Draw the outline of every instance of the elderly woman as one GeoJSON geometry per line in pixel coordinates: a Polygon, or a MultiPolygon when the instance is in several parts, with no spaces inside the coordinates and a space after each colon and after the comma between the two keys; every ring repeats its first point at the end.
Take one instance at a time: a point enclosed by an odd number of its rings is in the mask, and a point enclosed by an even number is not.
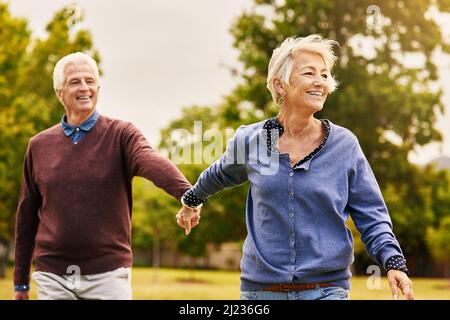
{"type": "Polygon", "coordinates": [[[243,245],[243,257],[241,263],[241,299],[348,299],[354,246],[352,235],[346,224],[350,214],[371,257],[387,270],[387,276],[395,300],[398,296],[399,287],[406,299],[413,299],[412,284],[407,275],[406,262],[399,244],[393,233],[390,217],[375,177],[355,135],[348,130],[325,119],[315,119],[314,114],[321,110],[328,94],[334,91],[337,84],[330,72],[336,59],[332,46],[338,43],[315,34],[303,38],[288,38],[274,51],[268,67],[267,86],[280,109],[277,117],[239,128],[230,142],[224,155],[203,172],[194,186],[184,194],[182,200],[183,206],[177,216],[178,224],[188,231],[199,223],[199,213],[193,214],[187,209],[200,206],[209,197],[227,187],[238,185],[248,180],[250,184],[247,200],[246,219],[248,234],[243,245]],[[270,161],[271,171],[267,161],[263,161],[260,150],[264,150],[270,161]],[[247,150],[249,154],[241,155],[247,150]]]}

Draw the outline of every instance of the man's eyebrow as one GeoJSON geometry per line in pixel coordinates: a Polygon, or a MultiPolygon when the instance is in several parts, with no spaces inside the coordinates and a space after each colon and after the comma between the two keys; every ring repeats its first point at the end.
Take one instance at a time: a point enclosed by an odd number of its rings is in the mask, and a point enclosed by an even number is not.
{"type": "Polygon", "coordinates": [[[70,82],[76,80],[85,79],[90,80],[92,80],[90,79],[95,80],[95,77],[94,76],[78,77],[79,76],[67,79],[67,82],[70,82]]]}

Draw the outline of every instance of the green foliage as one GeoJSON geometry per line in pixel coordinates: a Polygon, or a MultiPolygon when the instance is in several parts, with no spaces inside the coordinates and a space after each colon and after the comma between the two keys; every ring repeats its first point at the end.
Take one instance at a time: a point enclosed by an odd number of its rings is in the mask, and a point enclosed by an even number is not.
{"type": "Polygon", "coordinates": [[[133,181],[133,199],[134,199],[132,224],[133,228],[132,238],[134,247],[145,248],[150,247],[155,239],[165,242],[172,242],[178,232],[181,230],[176,223],[175,216],[179,209],[179,203],[171,197],[167,196],[163,190],[156,187],[149,181],[142,178],[135,178],[133,181]]]}
{"type": "MultiPolygon", "coordinates": [[[[436,115],[444,111],[441,89],[431,89],[436,87],[437,68],[432,59],[432,53],[438,49],[450,53],[450,43],[448,39],[444,39],[438,26],[428,12],[432,8],[448,14],[450,10],[449,0],[376,1],[381,14],[375,21],[377,25],[373,28],[369,26],[367,10],[373,2],[366,0],[345,1],[341,0],[306,1],[302,0],[254,0],[254,7],[238,17],[230,29],[243,68],[239,83],[219,106],[199,109],[195,107],[184,110],[182,118],[174,121],[162,133],[161,147],[168,150],[181,142],[172,140],[169,134],[174,128],[191,128],[194,120],[202,120],[204,125],[220,128],[230,127],[236,129],[239,125],[250,123],[277,115],[278,110],[266,88],[267,66],[273,50],[288,36],[304,36],[315,33],[337,40],[341,45],[335,50],[339,59],[334,70],[340,85],[336,92],[329,96],[323,111],[316,115],[320,118],[326,118],[353,131],[356,135],[373,169],[384,195],[400,242],[408,255],[423,248],[427,226],[435,225],[444,217],[450,215],[450,208],[447,200],[450,196],[448,175],[434,171],[430,168],[419,168],[408,161],[408,155],[418,146],[441,140],[441,135],[435,127],[436,115]],[[413,55],[423,58],[423,65],[411,67],[404,62],[413,55]],[[370,47],[369,51],[360,49],[363,44],[370,47]]],[[[230,215],[240,209],[243,215],[244,189],[232,189],[224,201],[233,198],[226,210],[230,215]]],[[[220,205],[218,195],[205,205],[205,210],[220,205]]],[[[186,166],[183,172],[191,178],[198,168],[186,166]]],[[[211,214],[211,219],[221,217],[217,214],[211,214]]],[[[200,229],[207,229],[203,220],[200,229]]]]}
{"type": "Polygon", "coordinates": [[[53,87],[52,74],[54,65],[62,56],[75,51],[84,51],[99,60],[98,53],[92,47],[92,41],[90,33],[86,30],[74,31],[83,18],[76,13],[72,8],[66,7],[57,12],[47,27],[47,37],[37,39],[32,36],[25,19],[13,17],[9,12],[7,4],[0,2],[0,174],[0,244],[7,245],[13,238],[15,217],[21,181],[23,159],[29,138],[39,132],[57,123],[64,112],[63,108],[56,98],[53,87]]]}
{"type": "MultiPolygon", "coordinates": [[[[227,118],[218,117],[218,111],[211,108],[196,106],[183,109],[180,119],[175,120],[166,128],[162,130],[161,135],[168,138],[161,140],[160,148],[168,152],[171,159],[174,159],[173,153],[182,154],[179,148],[188,149],[189,155],[187,163],[177,165],[190,182],[194,183],[199,175],[212,161],[217,159],[223,152],[227,142],[234,130],[227,133],[232,127],[229,123],[227,118]],[[178,129],[183,129],[190,135],[191,139],[184,140],[172,135],[178,129]],[[215,152],[207,147],[217,139],[222,139],[223,148],[215,152]],[[194,121],[202,121],[201,132],[195,132],[194,121]],[[214,129],[210,141],[202,137],[214,129]],[[200,150],[201,154],[197,154],[196,150],[200,150]],[[199,144],[197,148],[194,144],[199,144]],[[204,159],[212,159],[207,161],[204,159]]],[[[244,185],[223,192],[213,197],[204,206],[202,210],[201,228],[194,228],[187,238],[180,228],[177,233],[175,247],[181,252],[193,256],[201,256],[205,254],[207,243],[219,244],[228,241],[239,241],[245,233],[245,202],[248,186],[244,185]]],[[[147,197],[153,197],[149,193],[147,197]]],[[[177,213],[178,209],[172,213],[177,213]]]]}
{"type": "Polygon", "coordinates": [[[427,236],[426,238],[429,249],[436,260],[445,264],[446,268],[446,276],[449,277],[450,273],[448,269],[450,266],[450,215],[441,220],[439,228],[432,228],[430,227],[427,231],[427,236]]]}

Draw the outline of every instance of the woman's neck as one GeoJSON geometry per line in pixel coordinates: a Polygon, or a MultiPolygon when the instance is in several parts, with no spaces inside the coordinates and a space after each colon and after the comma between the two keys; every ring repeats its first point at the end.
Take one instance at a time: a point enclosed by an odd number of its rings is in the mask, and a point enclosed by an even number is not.
{"type": "Polygon", "coordinates": [[[277,118],[280,123],[283,127],[285,134],[290,137],[302,137],[309,136],[315,132],[316,130],[321,128],[321,122],[314,118],[313,114],[307,114],[307,115],[296,112],[292,112],[287,108],[283,106],[280,110],[277,118]]]}

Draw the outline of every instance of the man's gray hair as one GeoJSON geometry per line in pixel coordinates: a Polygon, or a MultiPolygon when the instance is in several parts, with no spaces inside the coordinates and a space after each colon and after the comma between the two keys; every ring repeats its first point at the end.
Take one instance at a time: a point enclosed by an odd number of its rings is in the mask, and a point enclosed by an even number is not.
{"type": "Polygon", "coordinates": [[[59,90],[63,88],[65,81],[65,71],[68,66],[73,64],[78,65],[83,64],[87,64],[93,71],[97,82],[99,82],[99,70],[96,62],[93,58],[86,54],[81,52],[76,52],[65,56],[59,60],[56,64],[54,68],[53,75],[53,84],[55,90],[59,90]]]}
{"type": "Polygon", "coordinates": [[[275,88],[273,82],[277,78],[288,85],[293,66],[293,58],[296,52],[309,52],[319,54],[323,59],[327,68],[328,76],[326,82],[328,86],[328,92],[331,93],[336,90],[338,84],[337,82],[331,73],[332,68],[337,59],[337,58],[333,51],[333,45],[339,45],[337,41],[330,39],[324,39],[321,35],[313,34],[302,38],[290,37],[284,40],[274,51],[270,60],[268,69],[267,86],[272,95],[273,100],[278,103],[280,97],[275,88]]]}

